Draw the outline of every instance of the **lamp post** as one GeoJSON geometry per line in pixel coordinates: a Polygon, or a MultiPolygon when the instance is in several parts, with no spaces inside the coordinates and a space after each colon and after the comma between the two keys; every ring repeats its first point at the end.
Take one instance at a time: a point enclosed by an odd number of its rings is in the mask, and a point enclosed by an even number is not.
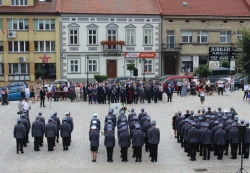
{"type": "Polygon", "coordinates": [[[44,60],[42,65],[43,67],[43,89],[44,87],[44,83],[45,71],[45,63],[44,60]]]}
{"type": "Polygon", "coordinates": [[[143,59],[144,66],[143,67],[143,81],[145,82],[146,81],[145,76],[145,65],[147,62],[147,60],[143,59]]]}
{"type": "Polygon", "coordinates": [[[87,55],[86,59],[87,57],[87,87],[88,85],[88,69],[89,57],[87,55]]]}

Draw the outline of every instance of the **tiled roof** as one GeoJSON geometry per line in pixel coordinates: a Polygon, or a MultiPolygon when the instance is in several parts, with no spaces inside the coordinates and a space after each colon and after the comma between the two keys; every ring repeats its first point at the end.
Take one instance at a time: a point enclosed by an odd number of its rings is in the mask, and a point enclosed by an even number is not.
{"type": "Polygon", "coordinates": [[[0,14],[3,13],[46,13],[56,13],[60,12],[61,4],[61,0],[52,0],[52,2],[39,2],[39,0],[34,0],[34,6],[0,6],[0,14]]]}
{"type": "Polygon", "coordinates": [[[155,0],[62,0],[61,13],[73,13],[92,14],[160,14],[156,3],[155,0]]]}
{"type": "Polygon", "coordinates": [[[197,15],[202,16],[200,15],[217,16],[250,16],[250,8],[249,4],[250,0],[155,0],[158,1],[161,7],[163,16],[164,15],[197,15]],[[187,6],[183,6],[183,2],[187,2],[187,6]]]}

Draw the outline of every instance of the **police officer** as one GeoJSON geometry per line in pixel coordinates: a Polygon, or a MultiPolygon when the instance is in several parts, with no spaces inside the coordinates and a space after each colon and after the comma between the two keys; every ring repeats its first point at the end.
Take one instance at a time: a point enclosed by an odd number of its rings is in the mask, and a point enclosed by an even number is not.
{"type": "MultiPolygon", "coordinates": [[[[42,112],[39,112],[38,114],[40,122],[42,122],[45,128],[45,120],[43,116],[42,117],[42,112]]],[[[44,132],[43,135],[41,138],[40,143],[40,147],[44,146],[43,145],[43,140],[44,132]]]]}
{"type": "Polygon", "coordinates": [[[43,137],[44,132],[44,128],[45,128],[43,123],[41,122],[40,121],[40,117],[38,116],[36,116],[36,122],[35,120],[32,124],[32,126],[31,133],[33,138],[34,136],[34,151],[40,151],[39,146],[41,142],[40,142],[42,137],[43,137]]]}
{"type": "Polygon", "coordinates": [[[71,125],[67,124],[67,119],[65,116],[62,121],[62,123],[60,127],[60,133],[62,140],[63,144],[62,142],[63,146],[63,150],[66,151],[68,150],[69,142],[70,142],[69,140],[71,139],[69,139],[71,132],[70,126],[71,125]]]}
{"type": "Polygon", "coordinates": [[[249,122],[244,123],[246,124],[246,133],[244,143],[244,149],[243,150],[244,154],[244,158],[247,159],[249,158],[249,149],[250,139],[250,135],[249,122]]]}
{"type": "Polygon", "coordinates": [[[145,114],[144,113],[145,109],[143,108],[141,108],[141,113],[138,114],[138,116],[139,122],[142,118],[142,116],[143,118],[145,114]]]}
{"type": "Polygon", "coordinates": [[[59,132],[61,124],[60,119],[57,115],[57,111],[56,113],[55,111],[53,119],[57,122],[57,133],[56,137],[57,135],[56,141],[58,144],[59,140],[59,132]]]}
{"type": "Polygon", "coordinates": [[[232,120],[230,119],[226,122],[228,122],[228,126],[225,128],[226,134],[226,138],[225,151],[224,155],[228,155],[229,140],[229,138],[230,132],[233,128],[231,124],[232,124],[232,120]]]}
{"type": "Polygon", "coordinates": [[[160,130],[154,126],[156,126],[156,121],[152,121],[152,123],[151,121],[152,127],[148,133],[148,141],[150,144],[151,158],[151,162],[157,162],[158,150],[158,145],[160,141],[160,130]]]}
{"type": "Polygon", "coordinates": [[[89,139],[91,148],[92,156],[92,162],[96,162],[97,153],[99,145],[99,133],[98,133],[95,131],[96,127],[97,126],[92,126],[91,129],[91,131],[89,135],[89,139]]]}
{"type": "Polygon", "coordinates": [[[202,145],[203,143],[204,155],[203,160],[210,160],[210,149],[212,141],[212,134],[211,130],[207,129],[209,128],[209,124],[207,123],[204,124],[205,128],[204,132],[202,133],[201,140],[202,145]]]}
{"type": "Polygon", "coordinates": [[[194,161],[196,160],[196,151],[198,140],[198,131],[195,127],[196,123],[194,122],[191,123],[192,127],[188,132],[188,135],[187,140],[189,144],[190,155],[191,159],[189,160],[194,161]]]}
{"type": "Polygon", "coordinates": [[[136,109],[132,108],[131,107],[131,112],[128,116],[128,122],[130,122],[130,119],[135,115],[137,114],[133,111],[136,109]]]}
{"type": "Polygon", "coordinates": [[[140,129],[140,125],[139,124],[135,126],[136,130],[133,135],[132,142],[132,143],[134,147],[136,160],[134,161],[138,162],[141,162],[142,152],[142,147],[144,143],[143,141],[144,139],[143,134],[140,129]]]}
{"type": "Polygon", "coordinates": [[[198,130],[197,128],[198,132],[198,143],[199,147],[198,147],[200,152],[200,156],[203,156],[201,155],[205,152],[203,151],[204,149],[202,141],[202,135],[205,130],[205,124],[203,121],[201,124],[201,129],[198,130]]]}
{"type": "Polygon", "coordinates": [[[127,130],[128,130],[126,126],[123,126],[122,128],[123,132],[119,135],[119,145],[121,148],[121,154],[122,160],[120,161],[125,162],[127,162],[128,161],[127,156],[128,149],[130,146],[131,145],[130,136],[127,130]]]}
{"type": "Polygon", "coordinates": [[[71,133],[70,133],[69,142],[69,146],[71,142],[71,134],[73,132],[74,126],[73,119],[74,118],[70,117],[70,112],[66,112],[65,114],[67,119],[66,123],[70,125],[71,133]]]}
{"type": "Polygon", "coordinates": [[[231,159],[237,159],[237,151],[239,142],[238,137],[238,131],[236,123],[234,123],[232,124],[233,128],[234,129],[230,130],[229,139],[229,141],[231,145],[231,149],[232,155],[231,159]]]}
{"type": "Polygon", "coordinates": [[[15,125],[13,133],[14,137],[15,139],[16,137],[16,148],[17,154],[19,154],[19,150],[20,148],[21,154],[25,153],[23,151],[23,145],[24,139],[26,135],[26,131],[24,126],[22,124],[22,119],[18,118],[17,120],[17,124],[15,125]]]}
{"type": "Polygon", "coordinates": [[[145,146],[145,150],[147,153],[150,149],[148,139],[148,132],[147,134],[148,131],[151,127],[151,119],[148,115],[147,120],[143,126],[142,132],[144,133],[144,140],[145,146]]]}
{"type": "Polygon", "coordinates": [[[215,132],[214,140],[216,144],[216,149],[218,153],[218,157],[217,158],[218,160],[222,160],[223,156],[224,144],[225,146],[226,138],[226,132],[222,129],[223,127],[223,125],[221,124],[218,125],[219,128],[220,129],[215,132]]]}
{"type": "Polygon", "coordinates": [[[180,135],[180,137],[181,147],[183,147],[183,137],[181,133],[182,126],[185,125],[185,117],[183,114],[181,117],[181,120],[178,124],[178,131],[180,135]]]}
{"type": "Polygon", "coordinates": [[[215,139],[215,134],[219,129],[219,125],[218,127],[219,121],[216,120],[215,122],[215,126],[216,127],[212,128],[212,135],[213,143],[214,155],[217,156],[218,154],[217,149],[217,145],[215,139]]]}
{"type": "Polygon", "coordinates": [[[109,162],[113,162],[113,149],[115,145],[115,137],[113,133],[110,132],[112,132],[112,128],[108,128],[107,130],[108,132],[109,133],[105,134],[104,144],[106,148],[107,156],[107,161],[109,162]]]}
{"type": "Polygon", "coordinates": [[[22,123],[23,126],[24,124],[26,134],[24,139],[23,140],[23,146],[26,147],[27,147],[28,139],[29,132],[30,126],[29,128],[28,122],[25,117],[25,115],[26,114],[22,113],[20,119],[21,117],[22,123]]]}
{"type": "Polygon", "coordinates": [[[54,151],[53,146],[54,148],[54,144],[56,133],[56,125],[52,123],[52,118],[49,118],[48,121],[49,121],[45,126],[45,137],[47,137],[48,149],[48,151],[54,151]]]}
{"type": "Polygon", "coordinates": [[[178,125],[181,120],[181,118],[182,112],[180,111],[178,111],[178,115],[179,115],[175,120],[175,130],[177,130],[177,142],[180,143],[180,132],[178,130],[178,125]]]}

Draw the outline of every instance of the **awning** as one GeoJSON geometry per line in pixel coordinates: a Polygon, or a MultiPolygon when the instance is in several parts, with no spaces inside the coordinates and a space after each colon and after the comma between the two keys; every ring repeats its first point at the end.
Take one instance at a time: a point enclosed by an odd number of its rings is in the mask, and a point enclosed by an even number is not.
{"type": "Polygon", "coordinates": [[[155,58],[157,55],[157,53],[153,52],[147,52],[133,53],[127,53],[129,52],[125,53],[125,57],[128,58],[155,58]]]}

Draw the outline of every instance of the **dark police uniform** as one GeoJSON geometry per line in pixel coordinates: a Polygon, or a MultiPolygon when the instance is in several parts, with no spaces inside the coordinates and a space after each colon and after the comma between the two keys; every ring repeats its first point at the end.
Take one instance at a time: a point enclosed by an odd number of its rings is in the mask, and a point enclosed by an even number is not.
{"type": "Polygon", "coordinates": [[[63,122],[60,127],[60,134],[62,139],[63,149],[64,151],[68,150],[68,148],[70,141],[70,137],[69,139],[71,132],[70,126],[71,125],[67,124],[67,118],[65,118],[67,117],[63,118],[63,122]]]}
{"type": "Polygon", "coordinates": [[[150,144],[151,158],[151,162],[157,162],[158,150],[158,145],[160,141],[160,131],[159,129],[155,127],[156,123],[156,121],[152,121],[151,124],[153,126],[149,132],[148,133],[148,141],[150,144]]]}
{"type": "Polygon", "coordinates": [[[119,145],[121,148],[121,152],[122,162],[126,162],[128,161],[127,156],[128,148],[129,148],[131,144],[129,132],[128,134],[127,129],[124,125],[122,128],[123,132],[121,134],[120,132],[119,139],[119,145]]]}
{"type": "Polygon", "coordinates": [[[17,123],[14,128],[13,133],[15,139],[16,137],[16,150],[18,155],[19,151],[19,146],[20,148],[21,154],[24,153],[23,150],[23,142],[26,135],[26,131],[24,126],[21,124],[22,120],[23,119],[18,118],[17,121],[17,123]]]}
{"type": "Polygon", "coordinates": [[[104,144],[106,148],[107,156],[107,161],[109,162],[113,162],[113,149],[115,145],[115,138],[114,134],[111,133],[112,129],[110,128],[107,129],[108,133],[106,134],[105,135],[104,144]]]}
{"type": "Polygon", "coordinates": [[[39,146],[41,142],[41,139],[43,136],[45,128],[43,123],[39,121],[39,116],[36,117],[36,121],[34,121],[32,125],[32,128],[31,133],[33,138],[34,136],[34,151],[40,151],[39,146]]]}

